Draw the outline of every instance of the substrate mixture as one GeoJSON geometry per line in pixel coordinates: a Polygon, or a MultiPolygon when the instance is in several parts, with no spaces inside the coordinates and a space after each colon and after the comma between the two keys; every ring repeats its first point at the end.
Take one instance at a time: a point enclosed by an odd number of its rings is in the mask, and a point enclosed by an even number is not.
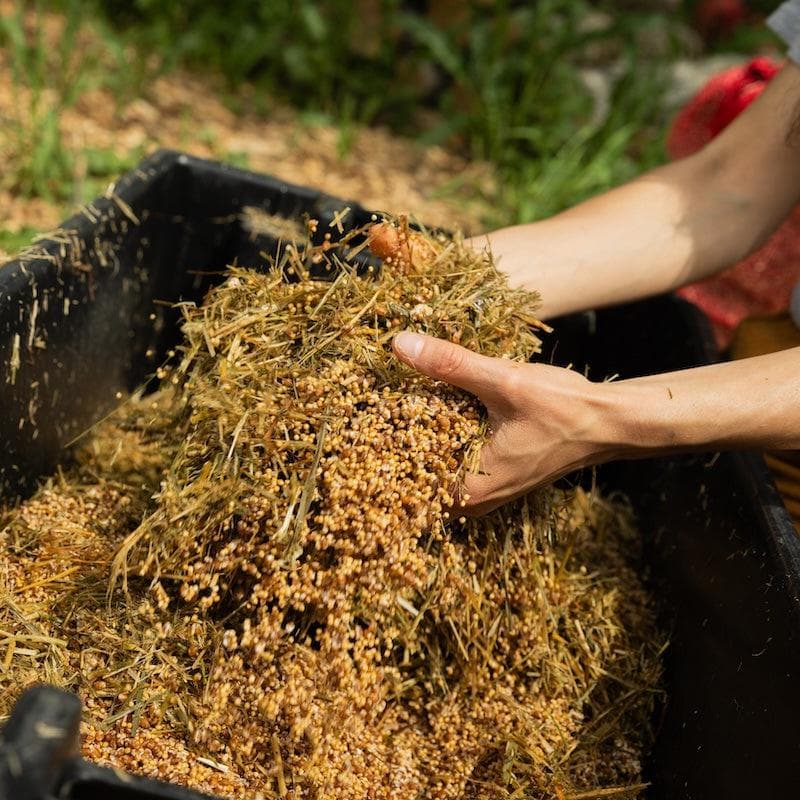
{"type": "Polygon", "coordinates": [[[286,249],[269,273],[232,269],[201,307],[185,306],[184,344],[154,394],[132,397],[79,443],[68,464],[32,498],[7,512],[0,539],[0,710],[6,713],[23,686],[44,680],[78,691],[85,704],[84,753],[89,758],[231,798],[549,798],[636,797],[641,789],[641,760],[650,740],[650,718],[659,691],[661,643],[650,600],[638,576],[637,536],[624,506],[593,493],[546,488],[481,519],[464,519],[451,492],[465,469],[475,469],[486,426],[479,403],[464,393],[417,375],[391,356],[390,339],[401,328],[449,338],[486,354],[524,360],[538,350],[535,294],[510,289],[487,253],[476,253],[458,242],[411,233],[402,222],[389,233],[388,265],[376,276],[359,277],[351,261],[364,244],[286,249]],[[312,280],[308,267],[337,276],[330,281],[312,280]]]}

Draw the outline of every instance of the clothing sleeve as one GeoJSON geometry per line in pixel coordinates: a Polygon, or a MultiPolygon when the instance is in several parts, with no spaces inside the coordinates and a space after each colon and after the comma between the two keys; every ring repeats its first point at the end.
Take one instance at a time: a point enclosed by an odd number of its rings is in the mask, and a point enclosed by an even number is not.
{"type": "Polygon", "coordinates": [[[767,20],[768,27],[780,37],[788,46],[787,56],[796,63],[800,63],[800,0],[789,0],[780,5],[767,20]]]}

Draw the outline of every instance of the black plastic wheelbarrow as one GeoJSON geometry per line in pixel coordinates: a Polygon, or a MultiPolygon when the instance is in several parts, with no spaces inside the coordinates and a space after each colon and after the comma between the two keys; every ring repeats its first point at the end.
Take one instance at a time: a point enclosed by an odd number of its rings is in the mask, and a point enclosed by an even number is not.
{"type": "MultiPolygon", "coordinates": [[[[199,300],[227,263],[261,264],[260,252],[273,250],[277,242],[269,233],[256,233],[242,221],[244,208],[253,207],[292,221],[307,214],[320,220],[320,236],[339,209],[349,205],[345,226],[363,225],[371,215],[359,205],[219,164],[167,151],[157,153],[118,181],[116,186],[19,259],[0,268],[0,437],[0,490],[6,498],[25,494],[55,468],[64,445],[114,406],[116,393],[133,390],[154,370],[178,336],[173,302],[183,299],[199,300]]],[[[651,585],[661,598],[665,621],[673,632],[667,659],[668,700],[647,770],[650,797],[660,800],[778,799],[800,796],[800,541],[760,458],[751,454],[721,454],[621,463],[600,469],[598,479],[607,491],[621,490],[631,497],[645,542],[651,585]]],[[[0,738],[0,800],[190,798],[198,795],[86,764],[77,756],[78,699],[43,687],[21,701],[0,738]]],[[[696,311],[671,295],[557,321],[549,345],[557,362],[588,366],[593,377],[638,375],[702,364],[716,357],[708,329],[696,311]]]]}

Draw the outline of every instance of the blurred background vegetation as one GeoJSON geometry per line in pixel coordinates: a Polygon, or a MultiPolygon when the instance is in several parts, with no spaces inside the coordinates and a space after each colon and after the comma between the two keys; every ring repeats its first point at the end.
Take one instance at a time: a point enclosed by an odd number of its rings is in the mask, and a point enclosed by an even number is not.
{"type": "MultiPolygon", "coordinates": [[[[488,161],[494,178],[473,189],[485,195],[480,224],[493,226],[545,216],[618,183],[664,160],[663,136],[671,115],[692,86],[680,86],[675,65],[699,69],[728,53],[744,55],[775,47],[761,21],[777,3],[754,0],[538,0],[534,2],[470,0],[289,0],[209,2],[157,0],[0,0],[0,50],[7,101],[1,116],[0,148],[6,168],[0,184],[6,198],[0,214],[20,197],[43,202],[61,214],[98,193],[109,180],[137,162],[155,143],[146,139],[120,146],[120,135],[110,143],[71,141],[64,114],[77,108],[87,92],[102,90],[111,117],[144,96],[159,78],[179,72],[193,75],[237,117],[254,115],[268,122],[278,109],[292,108],[300,125],[327,125],[337,130],[337,154],[344,159],[363,126],[383,126],[424,146],[440,146],[468,161],[488,161]]],[[[197,121],[200,110],[186,121],[185,146],[203,138],[211,155],[248,165],[248,156],[214,146],[213,137],[197,121]]],[[[11,250],[28,239],[38,226],[24,215],[19,219],[0,219],[0,248],[11,250]]]]}

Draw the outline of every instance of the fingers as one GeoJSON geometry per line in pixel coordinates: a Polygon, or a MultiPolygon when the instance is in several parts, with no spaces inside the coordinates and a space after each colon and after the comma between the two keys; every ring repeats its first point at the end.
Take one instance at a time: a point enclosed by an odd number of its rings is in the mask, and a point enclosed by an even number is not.
{"type": "Polygon", "coordinates": [[[393,339],[393,349],[398,358],[423,374],[435,379],[444,381],[472,393],[485,402],[503,399],[508,370],[515,368],[511,363],[480,355],[460,346],[440,339],[411,332],[401,332],[393,339]]]}

